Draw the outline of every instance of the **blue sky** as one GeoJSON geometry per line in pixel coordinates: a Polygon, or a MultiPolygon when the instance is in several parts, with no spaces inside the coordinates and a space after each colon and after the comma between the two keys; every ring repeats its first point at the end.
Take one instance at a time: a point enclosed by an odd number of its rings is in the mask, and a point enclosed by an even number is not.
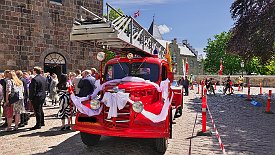
{"type": "Polygon", "coordinates": [[[185,39],[200,53],[202,53],[204,47],[206,47],[208,38],[213,38],[214,35],[220,33],[224,31],[229,31],[233,26],[234,22],[230,15],[230,6],[234,0],[105,0],[104,3],[108,2],[110,4],[116,8],[121,8],[125,14],[134,16],[133,15],[135,11],[140,10],[141,15],[135,19],[145,28],[149,28],[152,21],[154,14],[155,16],[155,23],[161,26],[163,34],[163,38],[166,40],[172,40],[173,38],[177,38],[177,41],[180,42],[185,39]]]}

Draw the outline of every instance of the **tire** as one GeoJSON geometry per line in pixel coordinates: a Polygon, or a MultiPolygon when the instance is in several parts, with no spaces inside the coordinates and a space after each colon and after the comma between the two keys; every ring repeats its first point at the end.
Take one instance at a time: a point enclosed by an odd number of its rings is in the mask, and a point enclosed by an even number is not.
{"type": "Polygon", "coordinates": [[[172,139],[172,128],[173,122],[172,113],[172,109],[170,109],[170,113],[169,122],[169,138],[172,139]]]}
{"type": "Polygon", "coordinates": [[[183,103],[183,99],[182,100],[181,105],[182,106],[178,107],[177,111],[176,109],[175,118],[178,118],[182,116],[183,103]]]}
{"type": "Polygon", "coordinates": [[[182,116],[182,107],[178,107],[175,117],[176,118],[178,118],[182,116]]]}
{"type": "Polygon", "coordinates": [[[156,151],[162,154],[164,154],[166,152],[168,145],[168,138],[157,138],[156,141],[156,151]]]}
{"type": "Polygon", "coordinates": [[[89,133],[80,132],[81,138],[83,143],[88,146],[92,146],[96,145],[99,141],[101,137],[101,135],[87,134],[89,133]]]}

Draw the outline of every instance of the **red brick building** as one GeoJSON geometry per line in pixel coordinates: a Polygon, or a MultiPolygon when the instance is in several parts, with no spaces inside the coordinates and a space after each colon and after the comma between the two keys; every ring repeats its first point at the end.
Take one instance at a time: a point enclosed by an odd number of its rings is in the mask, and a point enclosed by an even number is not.
{"type": "Polygon", "coordinates": [[[81,15],[80,5],[102,16],[103,10],[103,0],[0,0],[0,72],[7,69],[15,69],[28,70],[35,66],[39,66],[43,67],[45,71],[60,73],[64,73],[78,69],[85,69],[98,66],[96,55],[97,50],[91,45],[75,42],[71,42],[69,39],[71,29],[75,18],[81,15]]]}

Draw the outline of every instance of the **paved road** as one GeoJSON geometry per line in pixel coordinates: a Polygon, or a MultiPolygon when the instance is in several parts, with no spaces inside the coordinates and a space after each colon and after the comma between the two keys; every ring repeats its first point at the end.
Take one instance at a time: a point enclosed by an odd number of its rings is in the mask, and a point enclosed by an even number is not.
{"type": "MultiPolygon", "coordinates": [[[[28,129],[34,125],[35,119],[32,117],[28,126],[22,128],[17,132],[12,132],[8,133],[0,130],[0,146],[1,150],[0,154],[6,155],[21,154],[90,154],[101,155],[105,154],[134,155],[157,155],[154,149],[154,139],[137,139],[110,137],[102,137],[100,142],[95,148],[87,148],[81,141],[79,132],[71,131],[58,131],[61,124],[60,120],[54,117],[58,110],[58,107],[46,106],[44,108],[46,120],[46,126],[39,130],[31,131],[28,129]]],[[[254,97],[263,103],[263,107],[254,107],[242,98],[236,95],[228,96],[218,95],[216,96],[208,95],[208,104],[211,111],[225,147],[227,154],[275,154],[275,115],[268,115],[263,113],[267,96],[254,97]]],[[[201,129],[201,106],[199,96],[195,94],[196,90],[190,92],[190,96],[185,97],[185,104],[182,117],[176,119],[176,124],[173,125],[173,138],[169,142],[168,150],[164,153],[168,155],[173,154],[186,155],[190,154],[222,154],[218,141],[215,135],[208,137],[196,137],[197,131],[201,129]],[[198,120],[195,121],[196,115],[198,120]],[[195,127],[193,132],[194,122],[195,127]]],[[[213,128],[208,115],[208,121],[207,123],[209,130],[213,132],[213,128]]],[[[272,111],[275,111],[275,99],[273,96],[272,111]]],[[[252,93],[256,94],[258,90],[255,87],[252,93]]],[[[264,93],[268,91],[265,89],[264,93]]]]}

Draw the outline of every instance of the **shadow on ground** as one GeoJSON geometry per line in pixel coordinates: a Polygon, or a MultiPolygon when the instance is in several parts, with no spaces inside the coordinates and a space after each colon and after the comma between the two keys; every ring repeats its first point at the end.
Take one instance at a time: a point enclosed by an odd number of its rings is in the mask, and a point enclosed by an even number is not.
{"type": "MultiPolygon", "coordinates": [[[[244,154],[274,154],[275,150],[275,120],[275,114],[271,115],[264,113],[266,104],[266,97],[253,96],[251,97],[263,103],[261,107],[256,107],[250,104],[250,102],[245,100],[247,95],[242,95],[245,97],[240,97],[237,95],[218,95],[216,96],[208,96],[207,101],[214,120],[217,128],[221,136],[222,141],[225,147],[226,152],[237,154],[243,153],[244,154]]],[[[185,104],[190,111],[198,111],[201,118],[201,103],[195,103],[199,100],[197,98],[190,103],[185,104]]],[[[207,125],[213,129],[209,115],[207,113],[207,125]]],[[[213,142],[217,144],[217,139],[215,135],[213,135],[213,142]]]]}
{"type": "Polygon", "coordinates": [[[108,155],[120,155],[124,154],[145,155],[160,155],[155,151],[154,146],[155,142],[154,139],[137,139],[131,138],[109,137],[101,137],[101,139],[97,145],[92,147],[88,147],[83,144],[80,137],[80,134],[78,133],[56,146],[51,147],[49,151],[43,153],[39,153],[36,155],[41,155],[62,154],[79,154],[108,155]]]}
{"type": "MultiPolygon", "coordinates": [[[[17,136],[20,137],[32,137],[37,136],[42,137],[46,137],[59,135],[66,134],[70,132],[74,132],[75,131],[71,130],[60,131],[60,128],[59,127],[56,127],[52,128],[46,131],[40,132],[35,132],[35,131],[29,134],[17,136]]],[[[31,129],[27,129],[28,131],[31,129]]]]}

